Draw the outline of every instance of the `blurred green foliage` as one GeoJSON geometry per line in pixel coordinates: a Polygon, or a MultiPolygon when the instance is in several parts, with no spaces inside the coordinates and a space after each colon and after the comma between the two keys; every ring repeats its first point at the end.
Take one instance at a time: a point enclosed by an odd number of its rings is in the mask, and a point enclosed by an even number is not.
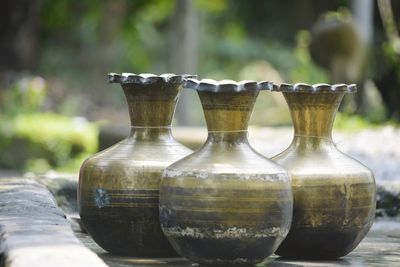
{"type": "Polygon", "coordinates": [[[21,114],[35,112],[39,110],[41,106],[44,101],[46,94],[46,84],[45,80],[41,77],[31,77],[27,76],[22,78],[18,80],[9,88],[6,91],[2,96],[2,104],[1,109],[2,115],[5,115],[11,117],[21,114]]]}
{"type": "Polygon", "coordinates": [[[316,65],[311,59],[309,51],[309,46],[311,41],[311,37],[309,32],[305,30],[302,30],[297,33],[296,37],[296,41],[297,45],[294,52],[295,58],[297,59],[297,63],[296,67],[292,70],[291,80],[295,82],[299,82],[306,81],[311,84],[320,83],[329,83],[329,78],[326,72],[316,65]]]}
{"type": "Polygon", "coordinates": [[[383,123],[380,121],[372,121],[368,118],[367,118],[357,115],[342,113],[338,113],[335,120],[334,125],[334,129],[342,131],[351,132],[355,132],[367,129],[376,128],[378,128],[390,125],[390,126],[399,127],[399,123],[395,121],[391,120],[387,121],[383,123]]]}
{"type": "MultiPolygon", "coordinates": [[[[113,110],[121,110],[127,114],[124,96],[121,90],[111,90],[104,75],[108,72],[160,73],[170,72],[169,57],[171,47],[168,40],[177,1],[167,0],[114,0],[98,1],[42,0],[40,15],[39,39],[40,43],[37,72],[42,74],[44,78],[35,76],[23,78],[14,83],[1,97],[0,118],[0,150],[8,152],[0,154],[0,167],[22,168],[39,172],[54,168],[60,170],[76,171],[85,157],[97,150],[98,129],[95,125],[75,116],[82,115],[92,120],[102,119],[113,110]]],[[[309,54],[310,37],[309,28],[323,12],[349,6],[349,2],[344,0],[318,1],[292,1],[271,0],[267,1],[207,0],[193,0],[199,20],[196,32],[198,55],[198,73],[200,78],[273,80],[277,82],[292,82],[321,83],[329,82],[328,73],[313,62],[309,54]]],[[[290,125],[291,121],[287,107],[282,96],[265,92],[259,95],[252,117],[252,123],[258,125],[290,125]]],[[[369,121],[382,121],[382,114],[373,110],[367,119],[339,113],[334,126],[341,130],[357,130],[376,126],[369,121]]],[[[395,59],[394,65],[399,61],[391,46],[384,45],[385,54],[395,59]]],[[[202,123],[202,112],[198,104],[195,121],[198,125],[202,123]]]]}
{"type": "Polygon", "coordinates": [[[366,119],[359,116],[353,115],[349,115],[342,113],[338,113],[336,116],[334,124],[334,129],[339,130],[352,132],[356,132],[364,129],[369,128],[377,127],[377,124],[372,123],[367,120],[366,119]]]}
{"type": "MultiPolygon", "coordinates": [[[[41,73],[46,73],[46,78],[51,84],[53,95],[61,95],[54,106],[57,112],[73,111],[95,120],[99,119],[112,120],[110,112],[96,112],[103,108],[118,110],[121,113],[126,112],[125,100],[121,90],[110,90],[110,86],[106,84],[105,74],[109,72],[158,73],[171,72],[169,56],[171,48],[169,41],[173,16],[178,1],[165,0],[105,1],[98,2],[93,0],[76,2],[65,0],[43,0],[40,19],[40,28],[42,45],[39,68],[41,73]]],[[[262,61],[271,66],[273,72],[278,72],[281,78],[280,82],[328,82],[328,75],[311,61],[307,47],[309,43],[309,33],[303,29],[296,35],[298,25],[292,25],[294,20],[283,19],[279,14],[284,9],[290,13],[296,14],[295,9],[302,4],[281,3],[283,1],[259,1],[253,5],[245,1],[223,0],[193,0],[199,25],[196,29],[196,39],[198,55],[197,72],[200,78],[229,79],[249,79],[266,80],[271,79],[271,71],[257,77],[243,77],[243,71],[257,61],[262,61]]],[[[281,105],[283,101],[272,103],[265,97],[261,97],[253,115],[253,122],[260,126],[290,124],[287,111],[280,121],[276,115],[268,119],[275,106],[281,105]],[[269,106],[269,113],[262,112],[262,106],[269,106]]],[[[203,125],[202,109],[196,100],[192,98],[194,114],[191,120],[193,125],[203,125]]],[[[311,21],[315,18],[298,16],[297,20],[311,21]]],[[[341,5],[340,1],[332,1],[336,4],[321,4],[321,6],[341,5]]]]}
{"type": "Polygon", "coordinates": [[[2,95],[2,103],[0,111],[0,152],[0,167],[5,168],[17,168],[35,172],[44,172],[51,169],[67,171],[76,171],[87,156],[93,153],[97,150],[98,130],[97,126],[80,117],[71,117],[50,112],[44,112],[41,110],[46,99],[46,82],[40,77],[24,77],[16,83],[2,95]]]}
{"type": "MultiPolygon", "coordinates": [[[[106,71],[133,72],[153,72],[157,73],[168,72],[168,41],[169,25],[177,1],[164,0],[108,1],[93,1],[71,2],[67,0],[44,0],[42,5],[41,20],[41,32],[43,43],[40,68],[44,73],[69,77],[74,81],[88,85],[98,76],[104,77],[106,71]]],[[[315,66],[309,58],[306,47],[309,41],[305,31],[301,31],[297,38],[287,41],[274,38],[275,30],[266,23],[271,23],[273,10],[279,10],[280,5],[277,0],[267,4],[258,2],[266,12],[264,17],[250,15],[258,8],[240,1],[224,0],[194,0],[201,26],[197,35],[199,57],[198,74],[202,77],[237,79],[242,68],[255,60],[264,60],[268,62],[281,73],[287,82],[297,81],[310,82],[316,81],[323,82],[327,81],[327,76],[322,70],[315,66]]],[[[290,22],[280,18],[280,24],[287,26],[290,22]]],[[[281,37],[286,33],[280,32],[281,37]]]]}

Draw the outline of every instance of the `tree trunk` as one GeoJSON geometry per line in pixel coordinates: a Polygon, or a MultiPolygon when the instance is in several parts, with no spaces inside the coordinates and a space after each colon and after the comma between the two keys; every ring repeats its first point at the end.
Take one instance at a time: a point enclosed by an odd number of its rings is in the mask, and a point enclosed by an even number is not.
{"type": "MultiPolygon", "coordinates": [[[[197,65],[197,49],[198,19],[198,15],[194,7],[194,1],[188,0],[177,0],[176,3],[175,11],[172,17],[169,39],[169,69],[177,74],[182,74],[186,73],[191,74],[196,73],[197,65]]],[[[193,114],[192,108],[190,108],[196,93],[187,90],[183,90],[180,95],[180,99],[177,105],[176,118],[179,125],[191,125],[193,114]]]]}
{"type": "Polygon", "coordinates": [[[385,104],[387,111],[387,118],[397,120],[395,121],[400,121],[400,66],[400,54],[395,47],[400,43],[400,35],[397,25],[400,25],[399,18],[400,14],[398,10],[400,6],[399,1],[379,0],[377,2],[381,20],[386,39],[384,43],[387,49],[391,49],[393,53],[385,53],[382,48],[382,43],[378,49],[380,53],[378,54],[383,61],[380,67],[380,73],[374,80],[385,104]]]}
{"type": "Polygon", "coordinates": [[[367,64],[369,56],[369,49],[371,45],[373,36],[373,25],[374,5],[373,0],[352,0],[351,4],[351,8],[354,22],[357,28],[361,40],[363,45],[362,49],[364,50],[362,57],[360,66],[361,66],[360,76],[357,82],[358,92],[355,96],[354,100],[355,100],[357,109],[355,111],[359,114],[364,115],[367,113],[368,105],[366,98],[365,87],[365,81],[368,70],[367,69],[367,64]]]}
{"type": "Polygon", "coordinates": [[[37,65],[37,40],[38,20],[40,5],[40,0],[15,0],[11,1],[3,1],[0,11],[0,73],[2,77],[7,72],[13,71],[17,72],[25,70],[31,71],[35,69],[37,65]]]}

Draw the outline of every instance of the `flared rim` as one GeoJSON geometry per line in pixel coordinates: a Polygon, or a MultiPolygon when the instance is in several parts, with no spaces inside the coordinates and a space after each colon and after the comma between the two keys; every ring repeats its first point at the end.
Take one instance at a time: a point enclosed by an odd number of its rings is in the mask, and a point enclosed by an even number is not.
{"type": "Polygon", "coordinates": [[[189,89],[200,91],[215,92],[213,93],[224,92],[241,92],[255,90],[273,90],[273,83],[269,81],[263,81],[259,82],[248,80],[239,81],[229,80],[222,80],[218,81],[211,79],[204,79],[200,80],[192,78],[189,78],[184,81],[183,87],[189,89]]]}
{"type": "Polygon", "coordinates": [[[179,75],[172,73],[166,73],[159,75],[148,73],[135,74],[133,73],[124,73],[120,74],[116,73],[108,73],[108,79],[109,83],[132,84],[149,84],[161,82],[166,83],[182,83],[188,78],[196,78],[198,75],[184,74],[179,75]]]}
{"type": "Polygon", "coordinates": [[[330,84],[322,83],[316,84],[298,83],[294,84],[282,83],[279,85],[273,84],[273,88],[272,91],[288,93],[353,93],[357,92],[356,84],[330,84]]]}

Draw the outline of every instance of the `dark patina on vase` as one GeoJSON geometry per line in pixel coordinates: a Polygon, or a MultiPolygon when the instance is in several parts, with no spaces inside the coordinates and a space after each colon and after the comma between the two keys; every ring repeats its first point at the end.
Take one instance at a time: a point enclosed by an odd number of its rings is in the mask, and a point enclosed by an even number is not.
{"type": "Polygon", "coordinates": [[[83,163],[80,173],[78,190],[79,212],[85,227],[96,242],[104,249],[112,253],[139,257],[157,257],[176,256],[175,252],[163,234],[159,224],[159,213],[158,209],[160,180],[165,167],[191,153],[191,150],[177,142],[171,135],[171,123],[178,95],[185,77],[181,75],[166,74],[158,76],[150,74],[137,75],[133,74],[109,74],[109,82],[114,83],[120,83],[124,91],[128,103],[131,122],[131,133],[127,138],[111,147],[94,155],[83,163]]]}
{"type": "Polygon", "coordinates": [[[195,262],[203,264],[254,264],[262,261],[274,252],[289,230],[292,214],[292,194],[289,176],[283,168],[254,151],[248,142],[247,126],[256,97],[261,89],[271,87],[270,83],[222,81],[204,80],[200,81],[189,79],[186,87],[197,90],[203,107],[208,130],[208,139],[201,149],[168,167],[164,173],[160,193],[160,220],[164,233],[179,254],[195,262]]]}
{"type": "Polygon", "coordinates": [[[373,173],[366,167],[338,150],[332,140],[331,133],[335,115],[345,93],[356,92],[355,85],[335,85],[319,84],[315,85],[299,84],[291,85],[283,84],[275,90],[282,92],[289,106],[294,126],[294,138],[288,149],[273,158],[277,163],[286,168],[291,176],[294,197],[293,220],[289,234],[278,249],[276,253],[281,256],[296,259],[332,259],[344,256],[351,252],[366,235],[373,223],[375,211],[376,189],[373,173]]]}

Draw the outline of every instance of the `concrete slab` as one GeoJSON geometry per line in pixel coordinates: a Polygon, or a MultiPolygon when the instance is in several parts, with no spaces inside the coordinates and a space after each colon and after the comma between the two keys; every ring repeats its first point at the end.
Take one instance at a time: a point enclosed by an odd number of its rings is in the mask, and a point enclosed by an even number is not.
{"type": "Polygon", "coordinates": [[[57,205],[51,193],[43,186],[29,179],[15,178],[0,178],[0,251],[2,255],[2,266],[9,267],[30,267],[34,266],[47,267],[102,267],[107,266],[99,257],[84,246],[75,236],[67,219],[62,211],[57,205]]]}

